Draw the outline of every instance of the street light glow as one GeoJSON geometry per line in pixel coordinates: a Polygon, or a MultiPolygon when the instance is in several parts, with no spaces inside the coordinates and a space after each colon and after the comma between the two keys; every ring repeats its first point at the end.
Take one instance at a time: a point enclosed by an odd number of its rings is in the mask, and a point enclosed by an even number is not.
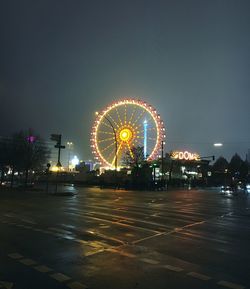
{"type": "Polygon", "coordinates": [[[217,147],[222,147],[224,145],[221,143],[214,143],[214,146],[217,147]]]}

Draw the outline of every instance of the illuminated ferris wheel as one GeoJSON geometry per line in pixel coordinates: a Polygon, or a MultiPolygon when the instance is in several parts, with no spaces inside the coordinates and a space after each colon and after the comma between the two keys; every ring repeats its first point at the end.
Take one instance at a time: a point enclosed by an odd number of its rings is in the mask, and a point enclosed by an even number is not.
{"type": "Polygon", "coordinates": [[[145,160],[152,160],[158,157],[161,144],[165,137],[165,130],[163,122],[160,117],[155,108],[144,101],[129,98],[114,102],[98,113],[91,132],[91,147],[97,161],[99,161],[103,166],[111,168],[117,167],[122,167],[124,164],[124,157],[128,152],[133,159],[133,148],[138,146],[143,147],[143,151],[145,160]]]}

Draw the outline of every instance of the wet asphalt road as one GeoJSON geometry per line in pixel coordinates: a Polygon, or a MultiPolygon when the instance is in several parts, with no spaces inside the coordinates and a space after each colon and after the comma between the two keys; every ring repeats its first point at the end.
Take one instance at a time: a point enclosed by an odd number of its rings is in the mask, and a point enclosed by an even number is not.
{"type": "Polygon", "coordinates": [[[15,289],[55,289],[64,288],[80,289],[84,288],[97,289],[123,289],[228,288],[238,289],[250,287],[250,196],[223,197],[215,190],[185,190],[157,192],[140,192],[93,188],[75,188],[63,187],[65,191],[78,192],[75,196],[52,195],[36,192],[8,192],[0,191],[0,288],[15,289]]]}

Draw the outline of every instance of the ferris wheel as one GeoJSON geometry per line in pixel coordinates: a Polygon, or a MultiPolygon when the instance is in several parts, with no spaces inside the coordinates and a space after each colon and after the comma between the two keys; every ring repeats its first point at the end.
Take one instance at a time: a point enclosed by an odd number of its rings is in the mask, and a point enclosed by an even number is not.
{"type": "Polygon", "coordinates": [[[162,142],[165,137],[165,129],[164,124],[156,110],[156,109],[144,101],[131,98],[114,102],[109,105],[100,112],[96,113],[96,117],[91,134],[91,147],[97,161],[101,163],[103,166],[111,168],[117,167],[122,167],[124,164],[124,157],[128,152],[133,159],[133,147],[143,147],[144,159],[149,161],[157,158],[158,157],[162,142]]]}

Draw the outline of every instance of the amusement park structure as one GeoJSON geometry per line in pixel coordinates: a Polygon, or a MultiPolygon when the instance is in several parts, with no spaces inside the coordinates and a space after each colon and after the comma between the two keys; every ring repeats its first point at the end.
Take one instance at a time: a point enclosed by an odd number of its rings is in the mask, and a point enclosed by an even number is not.
{"type": "Polygon", "coordinates": [[[101,163],[102,166],[113,169],[116,169],[124,166],[124,158],[125,154],[130,154],[131,158],[133,158],[133,147],[143,147],[144,159],[150,161],[159,157],[162,143],[165,137],[165,129],[164,124],[156,110],[153,106],[144,101],[132,98],[127,98],[112,103],[106,107],[101,111],[96,113],[96,118],[93,125],[91,135],[91,147],[96,160],[101,163]]]}

